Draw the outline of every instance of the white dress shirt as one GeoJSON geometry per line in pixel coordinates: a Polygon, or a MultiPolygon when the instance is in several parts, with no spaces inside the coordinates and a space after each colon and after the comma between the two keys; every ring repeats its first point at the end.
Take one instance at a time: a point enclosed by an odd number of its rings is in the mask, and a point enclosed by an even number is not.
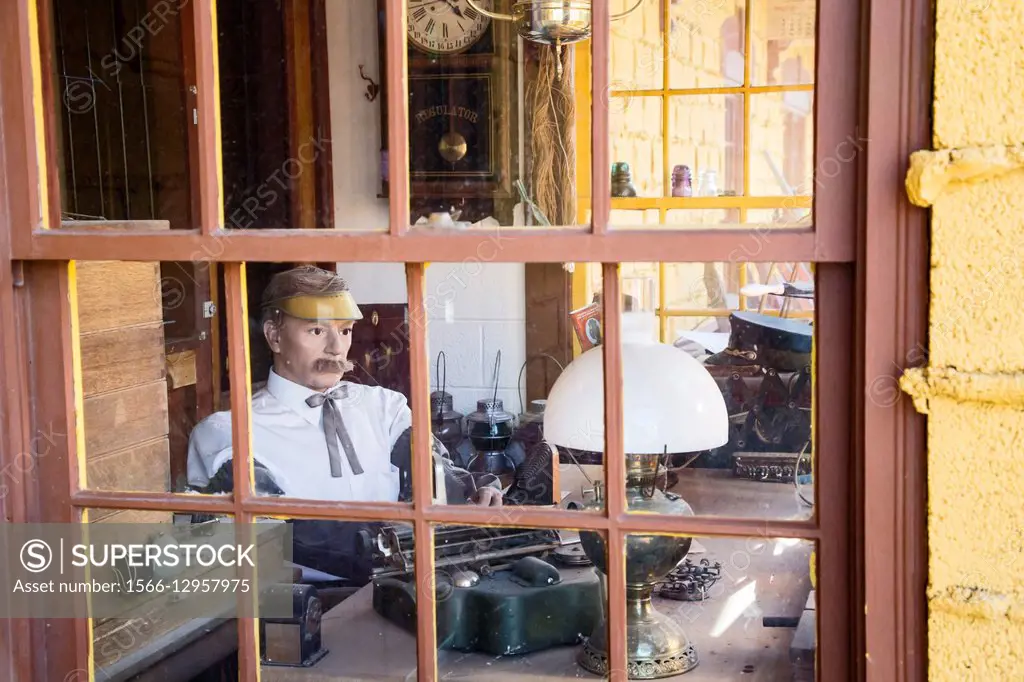
{"type": "MultiPolygon", "coordinates": [[[[411,426],[411,413],[404,395],[391,390],[342,381],[337,386],[346,387],[346,395],[336,402],[364,474],[354,475],[345,456],[341,458],[343,473],[342,477],[332,477],[327,446],[322,424],[323,407],[310,407],[305,400],[317,392],[282,377],[271,370],[265,387],[252,396],[252,449],[255,462],[266,468],[287,496],[324,500],[394,502],[399,496],[399,469],[391,464],[391,451],[398,437],[411,426]]],[[[197,425],[190,436],[187,467],[189,485],[203,488],[233,455],[230,412],[222,411],[211,415],[197,425]]]]}

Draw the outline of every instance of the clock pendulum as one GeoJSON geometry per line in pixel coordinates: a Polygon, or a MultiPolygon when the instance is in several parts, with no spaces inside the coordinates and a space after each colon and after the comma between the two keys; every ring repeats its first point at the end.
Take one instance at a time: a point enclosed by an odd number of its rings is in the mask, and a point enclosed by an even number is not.
{"type": "MultiPolygon", "coordinates": [[[[468,147],[465,137],[455,130],[455,117],[449,115],[449,131],[442,135],[438,144],[438,152],[447,162],[453,165],[460,160],[466,155],[468,147]]],[[[449,91],[448,101],[449,111],[454,111],[455,107],[452,98],[451,92],[449,91]]]]}
{"type": "Polygon", "coordinates": [[[460,160],[466,155],[467,149],[467,143],[464,137],[453,129],[442,136],[438,144],[438,151],[443,158],[450,163],[454,164],[460,160]]]}

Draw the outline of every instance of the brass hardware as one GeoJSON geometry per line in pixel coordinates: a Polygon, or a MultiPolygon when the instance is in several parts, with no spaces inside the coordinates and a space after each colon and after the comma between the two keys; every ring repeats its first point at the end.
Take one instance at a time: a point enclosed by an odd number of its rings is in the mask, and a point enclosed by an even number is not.
{"type": "Polygon", "coordinates": [[[448,162],[454,164],[463,158],[466,154],[468,149],[466,140],[463,136],[456,132],[448,132],[443,135],[438,145],[438,152],[448,162]]]}
{"type": "Polygon", "coordinates": [[[373,326],[377,326],[379,322],[379,316],[377,311],[376,310],[372,312],[371,318],[371,322],[373,326]]]}
{"type": "MultiPolygon", "coordinates": [[[[493,19],[517,23],[517,31],[524,39],[539,43],[561,46],[588,39],[591,35],[592,9],[590,0],[519,0],[513,4],[511,14],[492,12],[481,7],[473,0],[468,0],[468,4],[477,11],[493,19]]],[[[623,18],[634,12],[645,0],[638,0],[630,9],[610,16],[613,21],[623,18]]]]}
{"type": "MultiPolygon", "coordinates": [[[[627,622],[627,679],[651,679],[684,674],[698,665],[697,652],[683,629],[674,619],[657,611],[651,600],[653,591],[689,552],[693,538],[656,535],[628,535],[626,541],[627,622]]],[[[657,489],[655,482],[664,454],[628,454],[626,458],[626,506],[629,511],[693,516],[693,509],[683,499],[657,489]]],[[[609,670],[607,622],[601,621],[577,656],[577,663],[586,670],[604,676],[609,670]]],[[[605,541],[598,533],[582,530],[580,537],[584,551],[600,572],[607,574],[605,541]]],[[[600,503],[589,502],[584,505],[592,509],[600,509],[600,503]]]]}
{"type": "Polygon", "coordinates": [[[361,64],[358,66],[360,77],[369,83],[366,87],[367,92],[363,94],[367,100],[371,102],[374,102],[380,91],[380,86],[370,78],[364,74],[363,70],[365,65],[361,64]]]}

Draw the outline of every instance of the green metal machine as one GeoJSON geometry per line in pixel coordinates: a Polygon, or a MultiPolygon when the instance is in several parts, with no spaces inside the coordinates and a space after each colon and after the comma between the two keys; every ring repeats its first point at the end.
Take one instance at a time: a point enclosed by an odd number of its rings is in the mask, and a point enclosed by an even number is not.
{"type": "MultiPolygon", "coordinates": [[[[435,592],[438,648],[501,655],[525,654],[557,646],[580,644],[603,618],[604,602],[601,579],[577,543],[564,544],[556,531],[459,527],[435,528],[435,592]]],[[[414,549],[411,529],[400,526],[386,526],[374,540],[373,606],[376,612],[408,631],[416,632],[417,587],[411,566],[414,549]]]]}

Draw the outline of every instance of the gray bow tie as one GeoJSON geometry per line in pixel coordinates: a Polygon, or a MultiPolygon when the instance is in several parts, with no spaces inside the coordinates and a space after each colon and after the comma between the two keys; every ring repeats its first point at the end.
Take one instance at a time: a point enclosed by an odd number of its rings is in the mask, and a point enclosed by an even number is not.
{"type": "Polygon", "coordinates": [[[330,468],[332,477],[342,477],[343,472],[338,442],[340,440],[352,471],[357,475],[362,474],[363,470],[356,454],[353,444],[342,419],[341,414],[335,401],[347,395],[346,387],[339,387],[325,393],[319,393],[309,396],[305,402],[311,407],[318,407],[323,405],[323,428],[329,455],[330,468]]]}

